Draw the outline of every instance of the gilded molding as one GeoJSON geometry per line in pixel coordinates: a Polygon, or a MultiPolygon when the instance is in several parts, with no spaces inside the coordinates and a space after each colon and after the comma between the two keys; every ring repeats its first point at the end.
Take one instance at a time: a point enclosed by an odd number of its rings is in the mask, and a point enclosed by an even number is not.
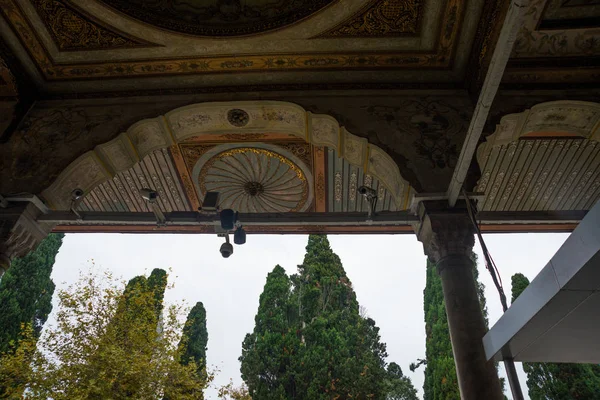
{"type": "Polygon", "coordinates": [[[279,54],[236,56],[200,56],[185,58],[101,62],[93,63],[59,64],[52,60],[27,19],[13,0],[0,0],[0,10],[9,22],[24,45],[28,50],[46,80],[51,81],[110,78],[223,73],[242,72],[327,70],[403,69],[448,69],[452,64],[452,58],[464,16],[465,4],[462,0],[448,0],[443,14],[444,18],[441,23],[440,36],[435,50],[427,53],[417,52],[345,52],[326,54],[317,52],[304,54],[279,54]]]}

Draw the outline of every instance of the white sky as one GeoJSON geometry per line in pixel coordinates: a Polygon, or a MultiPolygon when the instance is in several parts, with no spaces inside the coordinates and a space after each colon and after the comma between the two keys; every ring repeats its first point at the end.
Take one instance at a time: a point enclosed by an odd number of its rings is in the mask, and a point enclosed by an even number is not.
{"type": "MultiPolygon", "coordinates": [[[[235,247],[235,253],[228,259],[223,259],[218,250],[223,240],[211,235],[182,235],[70,234],[65,237],[53,269],[53,279],[59,289],[77,281],[79,270],[89,268],[91,258],[100,267],[110,270],[127,280],[138,274],[148,274],[154,268],[173,269],[169,281],[175,283],[175,288],[166,294],[166,302],[185,299],[190,307],[198,301],[202,301],[206,308],[209,337],[207,358],[208,364],[221,370],[215,380],[216,387],[225,384],[232,378],[237,383],[241,383],[238,358],[241,353],[241,343],[246,333],[252,331],[259,298],[268,273],[279,263],[291,275],[303,260],[307,237],[302,235],[249,235],[246,245],[235,247]]],[[[331,246],[340,257],[357,294],[358,300],[381,329],[382,340],[387,343],[388,362],[395,361],[411,379],[422,398],[423,366],[413,374],[408,368],[410,363],[425,356],[425,335],[423,311],[423,291],[425,284],[425,258],[422,247],[414,235],[371,235],[365,236],[329,235],[331,246]]],[[[503,279],[507,296],[510,300],[510,276],[520,271],[532,280],[566,239],[568,234],[497,234],[484,237],[503,279]]],[[[499,298],[483,262],[481,251],[478,244],[476,248],[480,262],[480,278],[485,285],[490,325],[496,322],[502,313],[499,298]]],[[[216,389],[212,388],[205,392],[206,399],[216,399],[216,389]]],[[[525,376],[518,364],[523,392],[527,393],[525,376]]],[[[47,323],[54,321],[52,315],[47,323]]],[[[507,386],[507,397],[511,397],[507,386]]]]}

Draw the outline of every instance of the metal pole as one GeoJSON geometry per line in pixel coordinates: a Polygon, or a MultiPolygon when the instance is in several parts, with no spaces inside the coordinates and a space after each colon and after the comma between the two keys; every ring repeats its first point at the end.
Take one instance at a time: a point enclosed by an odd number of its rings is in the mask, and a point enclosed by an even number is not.
{"type": "Polygon", "coordinates": [[[511,390],[512,395],[514,400],[524,400],[524,396],[520,385],[514,361],[512,358],[507,358],[503,360],[505,367],[507,376],[511,390]]]}

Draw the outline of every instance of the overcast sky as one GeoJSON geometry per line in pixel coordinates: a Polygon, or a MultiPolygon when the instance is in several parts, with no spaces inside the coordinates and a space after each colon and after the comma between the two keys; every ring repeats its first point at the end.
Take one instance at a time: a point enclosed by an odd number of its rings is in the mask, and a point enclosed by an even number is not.
{"type": "MultiPolygon", "coordinates": [[[[268,273],[279,263],[291,275],[303,259],[308,236],[292,235],[250,235],[245,245],[235,247],[235,253],[228,259],[223,259],[218,251],[223,239],[210,235],[180,235],[70,234],[65,237],[54,267],[53,278],[59,289],[77,281],[79,270],[90,268],[90,260],[94,259],[96,266],[107,269],[126,280],[140,274],[148,274],[154,268],[174,269],[169,279],[176,285],[166,296],[167,303],[185,298],[190,307],[198,301],[202,301],[206,308],[209,337],[207,358],[208,364],[221,370],[215,380],[215,386],[226,384],[231,377],[236,383],[241,383],[238,359],[245,334],[252,331],[259,298],[268,273]]],[[[387,343],[388,362],[395,361],[411,379],[422,397],[423,367],[412,374],[408,367],[410,363],[425,356],[425,334],[423,314],[423,289],[425,285],[425,258],[422,247],[414,235],[373,235],[365,236],[331,235],[329,238],[333,249],[340,257],[357,294],[358,300],[381,329],[382,340],[387,343]]],[[[498,234],[484,237],[499,270],[510,300],[510,276],[520,271],[532,280],[567,238],[568,234],[498,234]]],[[[480,278],[485,285],[490,324],[495,323],[502,313],[498,295],[482,262],[483,258],[478,244],[476,250],[480,260],[480,278]]],[[[216,399],[216,389],[207,389],[206,399],[216,399]]],[[[526,394],[525,377],[519,365],[522,386],[526,394]]]]}

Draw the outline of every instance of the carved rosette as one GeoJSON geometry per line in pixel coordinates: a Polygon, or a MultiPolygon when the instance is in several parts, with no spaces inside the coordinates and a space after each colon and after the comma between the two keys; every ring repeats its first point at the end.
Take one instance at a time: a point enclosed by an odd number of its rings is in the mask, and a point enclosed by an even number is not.
{"type": "Polygon", "coordinates": [[[309,190],[307,177],[301,168],[289,159],[280,154],[270,150],[259,148],[242,147],[224,151],[210,158],[201,168],[198,178],[201,192],[215,191],[220,193],[220,207],[233,209],[240,212],[256,213],[261,212],[285,212],[305,210],[308,205],[309,190]]]}

